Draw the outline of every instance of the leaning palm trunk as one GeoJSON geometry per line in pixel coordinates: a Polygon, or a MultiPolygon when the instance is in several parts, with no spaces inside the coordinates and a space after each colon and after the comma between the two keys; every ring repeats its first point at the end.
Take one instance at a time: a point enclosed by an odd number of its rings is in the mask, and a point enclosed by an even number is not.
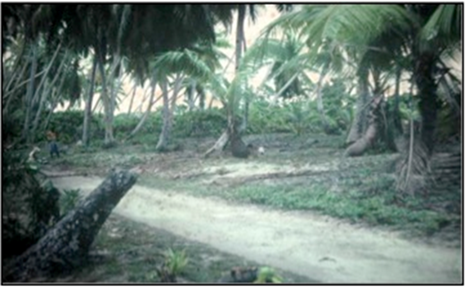
{"type": "Polygon", "coordinates": [[[138,171],[120,171],[113,172],[84,200],[73,210],[70,212],[40,239],[36,244],[32,246],[25,252],[5,267],[2,275],[3,281],[14,282],[23,282],[39,280],[46,280],[63,272],[70,271],[79,267],[86,258],[93,242],[100,229],[114,208],[131,187],[136,183],[138,171]]]}
{"type": "Polygon", "coordinates": [[[382,108],[383,96],[378,96],[373,99],[371,105],[370,117],[369,121],[369,125],[366,131],[363,136],[349,146],[344,153],[344,156],[358,156],[362,155],[371,147],[372,147],[379,133],[379,116],[382,108]]]}

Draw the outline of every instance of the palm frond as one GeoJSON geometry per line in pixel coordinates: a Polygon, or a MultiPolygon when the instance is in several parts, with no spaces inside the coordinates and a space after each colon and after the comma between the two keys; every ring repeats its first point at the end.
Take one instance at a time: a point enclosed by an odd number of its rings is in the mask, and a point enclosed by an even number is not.
{"type": "Polygon", "coordinates": [[[199,58],[197,54],[190,50],[186,49],[182,51],[173,51],[164,53],[156,58],[150,65],[151,69],[157,71],[157,76],[161,78],[165,78],[172,74],[182,73],[188,76],[200,79],[208,79],[212,76],[212,71],[210,67],[203,61],[199,58]]]}
{"type": "Polygon", "coordinates": [[[452,43],[460,41],[461,37],[462,17],[462,10],[460,5],[454,4],[443,4],[438,7],[422,28],[419,34],[420,49],[424,50],[427,49],[438,49],[438,47],[447,47],[452,43]]]}

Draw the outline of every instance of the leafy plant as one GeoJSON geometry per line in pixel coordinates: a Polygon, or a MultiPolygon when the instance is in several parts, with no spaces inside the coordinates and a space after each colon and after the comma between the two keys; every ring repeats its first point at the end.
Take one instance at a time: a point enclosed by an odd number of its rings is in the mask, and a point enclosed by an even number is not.
{"type": "Polygon", "coordinates": [[[185,250],[179,251],[174,251],[170,248],[166,253],[165,251],[165,268],[166,266],[168,272],[173,275],[176,276],[182,273],[185,269],[189,260],[187,256],[186,255],[185,250]]]}

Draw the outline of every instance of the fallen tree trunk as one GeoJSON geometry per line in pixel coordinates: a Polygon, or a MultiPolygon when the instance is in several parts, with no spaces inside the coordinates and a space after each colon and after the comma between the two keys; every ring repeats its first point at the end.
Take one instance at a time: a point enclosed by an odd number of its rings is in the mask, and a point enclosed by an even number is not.
{"type": "Polygon", "coordinates": [[[91,245],[101,227],[114,208],[131,187],[135,184],[137,177],[137,173],[129,171],[118,171],[110,174],[87,198],[80,202],[76,208],[69,213],[42,237],[38,242],[9,264],[4,268],[3,277],[3,281],[8,282],[24,282],[37,280],[41,281],[72,270],[80,265],[86,258],[91,245]]]}

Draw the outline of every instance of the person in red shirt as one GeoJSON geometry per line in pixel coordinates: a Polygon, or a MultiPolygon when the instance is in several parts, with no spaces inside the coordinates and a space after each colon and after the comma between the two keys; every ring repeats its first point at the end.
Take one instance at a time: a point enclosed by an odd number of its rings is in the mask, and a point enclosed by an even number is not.
{"type": "Polygon", "coordinates": [[[50,153],[51,158],[53,158],[54,153],[57,157],[60,157],[58,146],[56,141],[56,137],[57,138],[55,133],[49,130],[46,135],[49,143],[50,153]]]}

